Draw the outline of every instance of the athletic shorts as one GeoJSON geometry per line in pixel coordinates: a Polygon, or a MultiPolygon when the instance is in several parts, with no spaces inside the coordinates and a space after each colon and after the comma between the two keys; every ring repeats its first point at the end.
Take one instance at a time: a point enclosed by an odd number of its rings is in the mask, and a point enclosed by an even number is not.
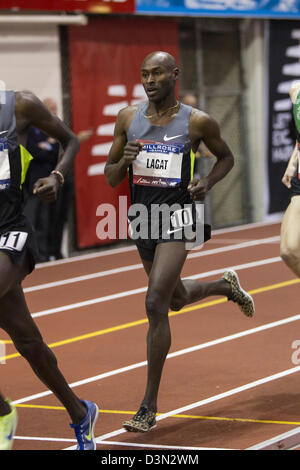
{"type": "Polygon", "coordinates": [[[0,251],[6,254],[11,259],[12,263],[19,266],[23,265],[27,255],[29,258],[29,267],[28,274],[34,270],[38,257],[38,246],[35,232],[28,220],[23,215],[18,221],[1,231],[0,232],[0,251]]]}
{"type": "MultiPolygon", "coordinates": [[[[145,240],[135,240],[135,243],[139,252],[141,259],[152,262],[154,258],[156,246],[160,243],[165,243],[175,241],[180,241],[185,243],[189,243],[189,241],[183,239],[179,240],[172,239],[168,240],[160,239],[154,240],[156,239],[149,239],[145,240]]],[[[204,238],[203,242],[208,241],[211,237],[211,226],[205,223],[204,228],[204,238]]]]}
{"type": "Polygon", "coordinates": [[[292,194],[291,197],[298,195],[300,195],[300,180],[296,177],[295,177],[291,179],[291,190],[292,194]]]}
{"type": "Polygon", "coordinates": [[[153,221],[150,216],[147,220],[128,216],[130,224],[129,232],[138,249],[141,258],[146,261],[153,261],[156,247],[159,243],[177,242],[181,242],[185,243],[188,251],[194,246],[198,246],[211,239],[211,226],[204,223],[204,207],[202,204],[201,211],[202,213],[199,217],[199,209],[198,213],[194,204],[163,215],[153,221]],[[147,230],[142,233],[141,224],[147,230]],[[139,219],[139,225],[137,222],[139,219]]]}

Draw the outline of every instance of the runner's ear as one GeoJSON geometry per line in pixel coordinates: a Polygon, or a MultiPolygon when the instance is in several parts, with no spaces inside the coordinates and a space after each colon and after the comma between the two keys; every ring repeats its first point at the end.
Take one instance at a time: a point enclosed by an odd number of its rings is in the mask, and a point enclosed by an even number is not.
{"type": "Polygon", "coordinates": [[[179,76],[179,70],[176,66],[173,70],[173,74],[174,80],[177,80],[179,76]]]}

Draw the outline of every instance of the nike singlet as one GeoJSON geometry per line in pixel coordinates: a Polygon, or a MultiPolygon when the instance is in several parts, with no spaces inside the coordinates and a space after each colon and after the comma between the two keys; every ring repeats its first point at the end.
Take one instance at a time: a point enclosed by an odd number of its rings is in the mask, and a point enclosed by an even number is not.
{"type": "Polygon", "coordinates": [[[185,204],[191,202],[187,187],[193,176],[194,160],[189,137],[189,123],[192,107],[185,105],[181,103],[179,111],[172,121],[167,126],[153,126],[145,116],[148,103],[143,102],[137,108],[127,134],[127,141],[141,140],[144,145],[136,160],[129,168],[129,179],[132,204],[137,203],[143,204],[148,207],[152,204],[185,204]]]}
{"type": "Polygon", "coordinates": [[[2,232],[18,221],[22,213],[23,196],[22,187],[30,161],[32,157],[23,146],[19,146],[16,128],[15,107],[15,95],[14,91],[1,91],[0,94],[0,231],[2,232]]]}

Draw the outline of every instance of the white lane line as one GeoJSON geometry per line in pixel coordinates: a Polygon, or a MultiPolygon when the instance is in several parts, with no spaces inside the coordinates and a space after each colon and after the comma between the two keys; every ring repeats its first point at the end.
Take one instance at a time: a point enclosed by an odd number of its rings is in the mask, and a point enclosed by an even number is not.
{"type": "MultiPolygon", "coordinates": [[[[98,444],[121,446],[132,447],[147,448],[162,449],[183,450],[197,450],[195,451],[202,450],[234,450],[236,449],[218,448],[203,447],[181,446],[159,445],[151,444],[147,444],[129,443],[113,441],[99,441],[98,444]]],[[[45,437],[23,436],[15,436],[14,439],[17,440],[40,441],[49,442],[77,442],[77,439],[67,438],[57,438],[45,437]]]]}
{"type": "MultiPolygon", "coordinates": [[[[36,269],[46,268],[52,266],[57,266],[61,264],[65,264],[85,260],[106,256],[113,255],[136,250],[136,245],[124,247],[119,248],[103,250],[101,246],[95,248],[95,249],[99,248],[100,252],[89,253],[84,255],[80,255],[50,262],[41,263],[36,265],[36,269]]],[[[212,233],[213,236],[217,236],[221,234],[247,230],[255,228],[267,227],[273,225],[280,224],[283,217],[279,217],[278,219],[270,221],[253,223],[220,229],[213,230],[212,233]]]]}
{"type": "Polygon", "coordinates": [[[274,437],[247,448],[246,450],[281,450],[290,449],[299,446],[300,442],[300,426],[292,430],[278,435],[274,437]]]}
{"type": "Polygon", "coordinates": [[[123,446],[130,447],[151,448],[158,449],[189,450],[197,450],[195,451],[202,450],[238,450],[236,449],[222,448],[200,447],[175,446],[166,445],[144,444],[135,443],[129,442],[105,441],[101,441],[99,442],[97,441],[98,444],[110,445],[123,446]]]}
{"type": "Polygon", "coordinates": [[[63,286],[69,284],[75,283],[107,276],[126,272],[143,268],[142,264],[129,265],[131,266],[120,267],[100,272],[93,273],[91,274],[78,276],[61,280],[42,284],[29,287],[23,289],[24,293],[28,293],[55,287],[63,286]]]}
{"type": "MultiPolygon", "coordinates": [[[[40,290],[67,285],[73,283],[80,282],[97,278],[104,277],[112,275],[135,270],[142,269],[143,267],[142,263],[125,266],[103,271],[61,280],[42,284],[24,288],[24,293],[28,293],[40,290]]],[[[208,250],[191,252],[187,257],[187,259],[192,259],[204,256],[212,255],[221,253],[255,246],[265,244],[273,243],[279,241],[279,237],[277,236],[267,238],[254,240],[232,245],[208,250]]]]}
{"type": "Polygon", "coordinates": [[[141,288],[135,289],[114,294],[98,298],[88,300],[75,303],[49,309],[38,312],[32,314],[32,317],[35,318],[44,316],[75,309],[104,302],[121,298],[142,293],[146,291],[146,286],[141,288]]]}
{"type": "MultiPolygon", "coordinates": [[[[237,387],[227,391],[199,401],[176,409],[160,415],[155,419],[158,421],[163,420],[172,416],[176,414],[181,414],[192,409],[200,407],[211,403],[234,395],[270,382],[282,378],[300,371],[300,366],[296,366],[298,367],[291,368],[264,378],[251,382],[239,387],[237,387]]],[[[105,440],[127,432],[127,431],[122,428],[117,430],[107,433],[96,438],[96,442],[105,441],[105,440]]],[[[74,445],[65,449],[66,450],[70,450],[74,448],[74,445]]]]}
{"type": "MultiPolygon", "coordinates": [[[[128,252],[134,251],[137,249],[135,245],[131,245],[129,246],[111,249],[104,249],[100,246],[98,247],[99,251],[82,255],[75,256],[58,260],[39,263],[36,265],[36,269],[40,269],[45,268],[66,264],[83,261],[112,255],[116,255],[128,252]]],[[[97,249],[97,247],[94,248],[97,249]]]]}
{"type": "MultiPolygon", "coordinates": [[[[191,347],[176,351],[167,355],[167,359],[169,359],[193,352],[208,348],[214,346],[250,335],[276,327],[300,320],[300,314],[262,325],[261,326],[246,330],[210,341],[191,347]]],[[[143,361],[138,363],[133,364],[94,376],[71,383],[69,387],[73,388],[84,385],[110,377],[139,368],[143,367],[147,365],[147,361],[143,361]]],[[[52,394],[53,393],[49,390],[42,392],[19,399],[18,399],[13,402],[15,404],[20,404],[44,397],[52,394]]]]}
{"type": "MultiPolygon", "coordinates": [[[[97,298],[91,299],[62,306],[48,309],[33,313],[31,317],[35,318],[75,309],[121,298],[139,294],[147,291],[147,286],[139,288],[125,291],[97,298]]],[[[247,269],[255,267],[262,266],[282,261],[280,257],[274,257],[243,264],[239,265],[231,266],[202,273],[186,277],[189,279],[199,279],[216,275],[223,274],[226,270],[230,269],[239,270],[247,269]]]]}
{"type": "MultiPolygon", "coordinates": [[[[209,246],[214,245],[227,245],[243,243],[258,240],[258,238],[253,239],[245,238],[231,238],[227,237],[225,238],[214,238],[210,239],[209,244],[209,246]]],[[[279,234],[275,236],[269,237],[270,239],[269,243],[272,244],[279,244],[280,240],[279,234]],[[272,241],[271,238],[275,238],[272,241]]],[[[210,249],[208,247],[207,249],[208,244],[204,244],[204,250],[201,246],[200,248],[195,248],[194,251],[201,251],[199,250],[205,251],[210,249]]],[[[262,241],[265,238],[261,238],[262,241]]]]}
{"type": "Polygon", "coordinates": [[[76,439],[66,438],[60,438],[42,437],[24,436],[14,436],[14,439],[19,440],[39,441],[60,442],[77,442],[77,440],[76,439]]]}

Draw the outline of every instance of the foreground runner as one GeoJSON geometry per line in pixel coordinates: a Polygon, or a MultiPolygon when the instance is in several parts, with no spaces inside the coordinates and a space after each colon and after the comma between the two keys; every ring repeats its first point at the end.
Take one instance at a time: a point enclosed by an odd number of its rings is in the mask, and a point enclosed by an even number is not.
{"type": "MultiPolygon", "coordinates": [[[[131,230],[149,280],[146,298],[146,311],[149,321],[147,340],[148,378],[145,394],[137,414],[123,425],[126,430],[145,432],[155,425],[158,390],[164,363],[170,347],[171,339],[168,310],[179,310],[186,305],[212,295],[223,295],[236,302],[245,315],[252,316],[254,312],[253,299],[240,287],[237,275],[234,271],[227,271],[220,280],[203,283],[192,280],[180,280],[180,274],[191,244],[190,232],[185,230],[189,225],[194,227],[197,213],[194,201],[203,200],[207,192],[230,171],[233,165],[233,157],[231,151],[221,137],[218,125],[207,114],[178,102],[175,93],[175,86],[179,71],[174,58],[166,52],[155,52],[146,57],[142,65],[142,82],[149,101],[136,106],[130,106],[120,111],[116,121],[114,140],[107,161],[105,172],[108,183],[114,187],[121,183],[129,172],[132,208],[138,203],[141,212],[146,206],[147,218],[136,217],[129,209],[129,217],[131,230]],[[217,158],[217,162],[208,176],[198,181],[191,181],[193,166],[191,151],[196,151],[201,140],[217,158]],[[171,209],[158,220],[153,214],[157,206],[171,209]]],[[[210,227],[202,223],[204,242],[210,238],[210,227]]]]}
{"type": "MultiPolygon", "coordinates": [[[[31,93],[7,91],[1,92],[0,123],[0,327],[8,333],[18,351],[29,363],[36,375],[57,397],[69,413],[78,442],[78,449],[83,450],[95,449],[96,445],[93,435],[93,430],[98,414],[98,408],[94,403],[80,400],[71,389],[58,368],[56,357],[44,342],[42,337],[28,310],[21,283],[26,276],[34,269],[38,248],[33,230],[26,218],[22,215],[23,201],[22,186],[31,157],[25,149],[27,128],[33,125],[59,141],[63,147],[64,153],[56,168],[48,177],[40,179],[34,184],[34,192],[45,202],[55,201],[58,188],[64,181],[64,177],[71,167],[79,147],[76,136],[31,93]]],[[[0,396],[0,448],[11,448],[12,439],[16,424],[16,413],[9,403],[0,396]]]]}
{"type": "Polygon", "coordinates": [[[290,96],[293,107],[293,112],[296,134],[296,143],[282,180],[283,184],[291,190],[291,200],[285,212],[282,222],[281,229],[280,250],[282,259],[295,275],[300,278],[300,226],[299,222],[300,212],[300,161],[299,156],[300,134],[300,80],[293,83],[290,89],[290,96]]]}

